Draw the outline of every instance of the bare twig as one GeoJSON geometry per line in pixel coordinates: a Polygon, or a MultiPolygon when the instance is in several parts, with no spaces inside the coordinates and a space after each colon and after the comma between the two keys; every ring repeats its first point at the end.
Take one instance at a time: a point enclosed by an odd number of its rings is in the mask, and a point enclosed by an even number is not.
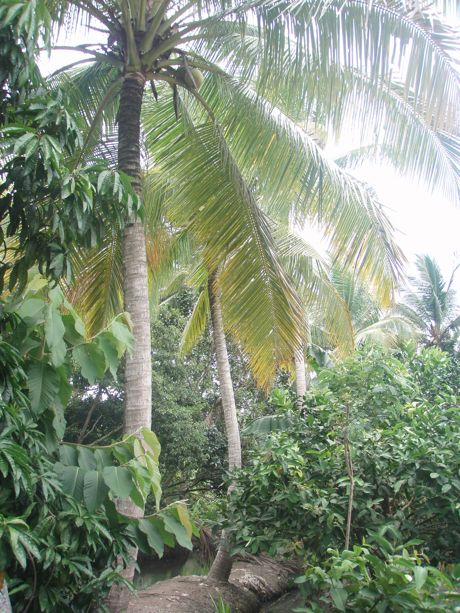
{"type": "Polygon", "coordinates": [[[346,421],[344,435],[344,449],[347,472],[350,482],[350,483],[347,518],[345,540],[344,548],[349,550],[352,518],[352,514],[354,491],[354,474],[349,442],[349,418],[350,414],[349,407],[347,404],[346,413],[346,421]]]}
{"type": "Polygon", "coordinates": [[[98,405],[102,392],[102,385],[98,385],[98,390],[90,407],[86,416],[83,426],[77,439],[77,443],[81,443],[83,441],[94,411],[98,405]]]}

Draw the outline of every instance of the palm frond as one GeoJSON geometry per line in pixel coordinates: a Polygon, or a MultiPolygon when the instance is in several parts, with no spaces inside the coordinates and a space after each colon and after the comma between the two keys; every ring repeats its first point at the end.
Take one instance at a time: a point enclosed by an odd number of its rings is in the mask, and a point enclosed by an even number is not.
{"type": "Polygon", "coordinates": [[[255,194],[244,178],[218,125],[211,121],[196,126],[184,106],[182,123],[175,122],[172,106],[161,102],[152,105],[150,121],[145,113],[147,141],[154,143],[155,159],[161,170],[159,176],[173,184],[174,197],[168,206],[168,215],[176,226],[187,228],[202,249],[204,263],[208,271],[220,270],[219,283],[222,293],[222,311],[228,332],[241,343],[250,357],[252,370],[261,385],[268,385],[278,364],[288,358],[302,336],[302,307],[277,257],[275,244],[266,217],[258,205],[255,194]]]}
{"type": "Polygon", "coordinates": [[[207,285],[201,291],[195,304],[191,315],[187,323],[182,335],[180,347],[180,352],[183,356],[189,353],[204,334],[209,318],[210,306],[207,285]]]}

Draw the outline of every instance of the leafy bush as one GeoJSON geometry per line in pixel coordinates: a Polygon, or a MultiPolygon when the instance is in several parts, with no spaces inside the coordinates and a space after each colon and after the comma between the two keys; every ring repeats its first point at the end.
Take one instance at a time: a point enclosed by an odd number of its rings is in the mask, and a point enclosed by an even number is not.
{"type": "Polygon", "coordinates": [[[459,468],[460,416],[456,404],[457,390],[449,385],[445,373],[451,366],[450,359],[437,350],[427,349],[415,358],[404,353],[399,359],[376,350],[362,352],[333,369],[322,371],[306,398],[304,409],[300,412],[285,393],[286,402],[276,415],[264,418],[248,430],[258,433],[258,443],[250,453],[247,467],[234,476],[235,487],[227,513],[229,528],[233,531],[237,547],[245,547],[252,552],[267,551],[272,554],[308,553],[309,558],[324,559],[328,548],[342,548],[344,543],[350,480],[347,474],[344,450],[344,435],[348,432],[354,469],[354,494],[352,514],[352,543],[360,543],[370,529],[375,531],[380,527],[391,528],[396,543],[417,539],[424,541],[423,549],[433,563],[458,561],[460,550],[459,494],[460,490],[459,468]],[[427,402],[418,380],[420,370],[428,368],[445,382],[427,402]],[[347,424],[347,407],[351,413],[347,424]]]}
{"type": "MultiPolygon", "coordinates": [[[[112,528],[104,511],[90,513],[86,507],[65,494],[54,470],[55,454],[47,447],[47,435],[41,431],[37,419],[22,391],[25,381],[20,359],[15,349],[0,340],[2,356],[8,353],[8,365],[15,366],[14,380],[4,387],[0,408],[0,568],[7,570],[10,595],[17,610],[42,611],[55,611],[60,608],[71,611],[86,611],[92,601],[102,601],[111,584],[121,578],[114,568],[117,555],[127,562],[133,541],[123,524],[112,528]]],[[[7,365],[0,359],[2,369],[7,365]]]]}
{"type": "Polygon", "coordinates": [[[94,602],[102,612],[104,599],[113,583],[125,582],[119,571],[129,562],[133,546],[162,555],[165,544],[172,546],[177,542],[191,549],[192,526],[183,503],[160,509],[161,486],[158,465],[160,446],[154,434],[145,428],[141,436],[133,435],[104,448],[98,448],[61,443],[65,427],[64,410],[71,391],[68,379],[71,359],[79,365],[83,375],[91,384],[110,370],[114,373],[132,335],[120,316],[94,338],[88,338],[83,323],[56,286],[51,290],[43,278],[36,276],[31,280],[23,297],[10,296],[0,308],[0,577],[5,573],[15,610],[42,611],[89,611],[94,602]],[[143,510],[150,495],[154,500],[155,514],[139,520],[130,519],[118,513],[114,503],[115,498],[129,498],[143,510]]]}
{"type": "Polygon", "coordinates": [[[460,594],[456,589],[460,575],[460,567],[455,568],[455,575],[451,577],[434,567],[424,565],[424,559],[415,552],[411,554],[402,546],[399,552],[390,553],[381,549],[364,544],[360,546],[354,546],[352,551],[329,550],[330,556],[323,566],[308,567],[304,575],[295,580],[306,598],[307,606],[295,610],[300,612],[319,613],[325,611],[361,612],[372,611],[379,613],[404,613],[410,611],[429,611],[433,613],[452,612],[455,605],[460,605],[460,594]]]}

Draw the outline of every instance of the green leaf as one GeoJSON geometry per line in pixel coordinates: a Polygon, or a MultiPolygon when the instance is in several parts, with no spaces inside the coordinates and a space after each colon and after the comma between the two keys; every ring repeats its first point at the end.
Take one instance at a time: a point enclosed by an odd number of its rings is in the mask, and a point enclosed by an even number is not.
{"type": "Polygon", "coordinates": [[[59,450],[60,460],[63,465],[72,466],[76,466],[78,462],[77,450],[76,446],[66,445],[65,444],[60,446],[59,450]]]}
{"type": "Polygon", "coordinates": [[[133,337],[129,327],[125,325],[119,321],[115,319],[110,325],[110,329],[115,338],[122,343],[124,348],[130,350],[133,345],[133,337]]]}
{"type": "Polygon", "coordinates": [[[134,485],[131,473],[129,469],[124,467],[118,467],[110,466],[103,469],[103,477],[105,482],[115,496],[122,498],[128,498],[134,485]]]}
{"type": "Polygon", "coordinates": [[[36,298],[31,298],[23,301],[17,311],[18,315],[22,318],[27,318],[36,319],[40,317],[44,308],[45,304],[43,300],[36,298]]]}
{"type": "Polygon", "coordinates": [[[76,345],[81,343],[83,339],[83,335],[76,329],[76,323],[75,319],[73,315],[68,313],[64,315],[63,314],[62,319],[65,326],[65,339],[72,345],[76,345]]]}
{"type": "Polygon", "coordinates": [[[172,534],[176,537],[178,543],[182,546],[190,550],[193,548],[191,540],[187,533],[186,529],[174,518],[172,516],[162,512],[161,517],[163,519],[166,530],[172,534]]]}
{"type": "Polygon", "coordinates": [[[104,501],[107,496],[108,490],[107,486],[104,481],[102,472],[97,470],[90,470],[84,474],[84,499],[86,506],[90,512],[94,512],[104,501]]]}
{"type": "Polygon", "coordinates": [[[332,588],[330,592],[333,601],[338,610],[345,611],[345,607],[347,599],[347,591],[343,588],[332,588]]]}
{"type": "Polygon", "coordinates": [[[96,380],[102,378],[105,372],[105,365],[106,363],[104,353],[96,346],[93,344],[87,343],[73,349],[73,354],[74,358],[80,366],[82,374],[92,386],[96,380]]]}
{"type": "Polygon", "coordinates": [[[19,541],[19,532],[13,528],[8,527],[9,539],[11,547],[16,558],[23,569],[25,569],[27,564],[27,556],[25,551],[22,545],[19,541]]]}
{"type": "Polygon", "coordinates": [[[180,523],[184,526],[185,529],[189,538],[191,538],[193,533],[193,528],[188,512],[186,505],[183,503],[177,503],[176,508],[180,523]]]}
{"type": "Polygon", "coordinates": [[[418,566],[414,568],[414,575],[416,590],[419,591],[422,589],[426,581],[428,574],[428,569],[422,566],[418,566]]]}
{"type": "Polygon", "coordinates": [[[152,452],[155,461],[158,462],[159,457],[161,452],[161,445],[155,433],[145,427],[140,430],[144,439],[144,440],[152,452]]]}
{"type": "Polygon", "coordinates": [[[14,148],[14,154],[18,154],[19,151],[23,148],[33,139],[35,139],[35,133],[32,133],[28,132],[16,140],[14,148]]]}
{"type": "Polygon", "coordinates": [[[117,380],[117,370],[120,362],[118,354],[117,348],[114,337],[111,333],[107,332],[103,332],[97,336],[96,341],[99,347],[102,351],[105,357],[106,369],[109,369],[111,373],[115,380],[117,380]]]}
{"type": "Polygon", "coordinates": [[[96,461],[97,469],[101,472],[105,467],[113,465],[113,461],[110,452],[105,449],[96,449],[94,452],[94,456],[96,461]]]}
{"type": "Polygon", "coordinates": [[[78,447],[78,464],[83,470],[88,471],[95,470],[97,465],[96,460],[92,451],[86,447],[78,447]]]}
{"type": "Polygon", "coordinates": [[[84,475],[85,471],[80,467],[76,466],[66,466],[59,462],[55,463],[55,471],[58,477],[61,482],[64,493],[74,498],[79,502],[83,499],[84,479],[84,475]]]}
{"type": "Polygon", "coordinates": [[[161,559],[164,553],[164,542],[162,537],[160,533],[157,529],[152,522],[147,519],[140,519],[139,522],[139,528],[147,537],[148,543],[154,550],[161,559]]]}
{"type": "Polygon", "coordinates": [[[45,329],[45,336],[47,344],[51,352],[51,360],[54,366],[58,367],[64,362],[66,353],[66,346],[64,341],[65,327],[60,314],[57,311],[52,305],[48,305],[46,310],[45,329]]]}
{"type": "Polygon", "coordinates": [[[48,408],[53,405],[59,392],[60,382],[59,376],[51,366],[43,362],[38,362],[29,364],[27,372],[27,381],[31,403],[32,410],[39,414],[43,412],[48,408]]]}

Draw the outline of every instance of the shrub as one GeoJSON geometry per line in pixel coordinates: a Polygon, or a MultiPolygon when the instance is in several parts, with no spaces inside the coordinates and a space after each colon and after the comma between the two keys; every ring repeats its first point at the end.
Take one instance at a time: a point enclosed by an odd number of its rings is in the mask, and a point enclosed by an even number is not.
{"type": "MultiPolygon", "coordinates": [[[[354,472],[351,543],[361,543],[370,530],[391,529],[395,540],[401,543],[414,539],[423,540],[423,550],[433,563],[458,561],[460,551],[460,482],[459,473],[460,417],[456,392],[444,378],[444,386],[427,401],[415,375],[411,360],[406,354],[399,358],[373,350],[359,354],[333,369],[323,371],[307,396],[304,407],[300,412],[292,401],[279,409],[276,415],[265,418],[249,430],[258,434],[246,467],[234,476],[235,488],[230,500],[227,514],[229,529],[233,530],[236,547],[245,547],[253,553],[266,551],[272,554],[308,553],[308,559],[324,559],[328,548],[343,548],[350,483],[346,468],[343,437],[348,433],[354,472]],[[347,424],[347,408],[350,416],[347,424]]],[[[431,372],[438,371],[437,382],[451,363],[440,351],[424,350],[417,358],[417,373],[429,363],[431,372]]]]}
{"type": "Polygon", "coordinates": [[[450,577],[436,568],[424,564],[424,560],[416,551],[410,554],[406,548],[401,547],[399,552],[390,553],[384,549],[365,544],[361,546],[354,546],[352,551],[329,550],[330,557],[321,567],[311,566],[307,568],[305,574],[296,580],[306,598],[307,606],[295,610],[299,612],[319,613],[325,611],[339,611],[353,613],[371,611],[378,613],[398,613],[428,611],[432,613],[445,613],[452,612],[455,606],[460,606],[460,594],[456,589],[460,575],[460,567],[454,568],[454,576],[450,577]]]}

